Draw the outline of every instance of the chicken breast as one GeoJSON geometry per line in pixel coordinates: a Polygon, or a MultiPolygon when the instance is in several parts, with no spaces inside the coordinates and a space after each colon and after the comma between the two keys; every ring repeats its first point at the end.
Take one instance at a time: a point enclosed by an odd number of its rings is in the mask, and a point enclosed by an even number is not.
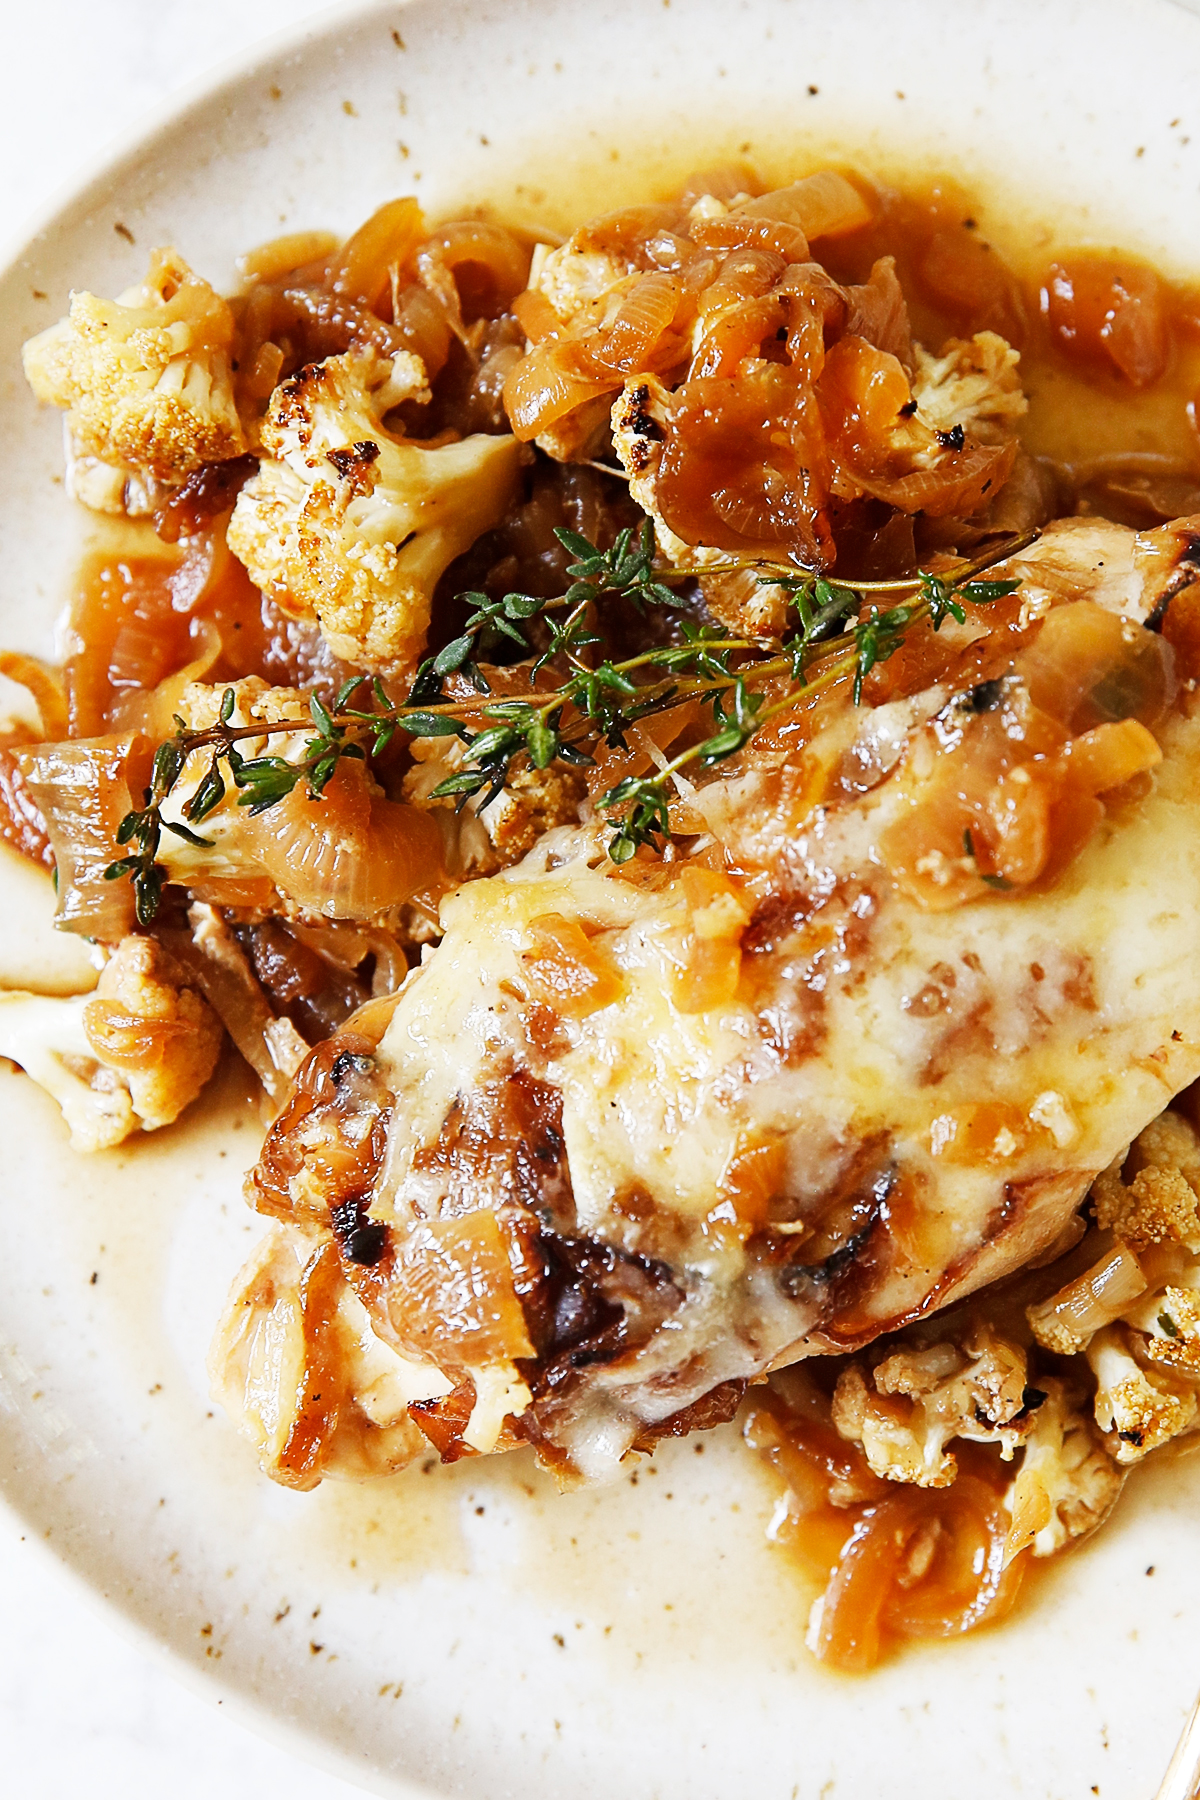
{"type": "MultiPolygon", "coordinates": [[[[606,860],[606,827],[551,830],[517,867],[459,889],[442,906],[443,936],[389,1012],[359,1019],[311,1056],[252,1176],[252,1200],[321,1272],[322,1307],[337,1309],[331,1259],[381,1343],[429,1381],[408,1414],[447,1457],[531,1442],[565,1480],[604,1478],[631,1449],[730,1415],[748,1381],[804,1357],[856,1348],[1013,1270],[1051,1244],[1101,1172],[1200,1070],[1200,802],[1200,722],[1168,641],[1146,625],[1196,579],[1194,520],[1146,536],[1067,521],[1013,566],[1023,585],[991,623],[949,627],[936,664],[897,666],[887,686],[812,711],[802,729],[767,732],[682,802],[693,832],[690,856],[606,860]]],[[[274,1427],[266,1466],[303,1486],[320,1477],[326,1440],[307,1415],[290,1463],[287,1431],[274,1427]]],[[[260,1416],[303,1415],[305,1382],[270,1406],[225,1378],[226,1402],[260,1416]]],[[[260,1273],[232,1301],[242,1341],[260,1273]]],[[[326,1354],[319,1306],[309,1324],[310,1358],[326,1354]]]]}

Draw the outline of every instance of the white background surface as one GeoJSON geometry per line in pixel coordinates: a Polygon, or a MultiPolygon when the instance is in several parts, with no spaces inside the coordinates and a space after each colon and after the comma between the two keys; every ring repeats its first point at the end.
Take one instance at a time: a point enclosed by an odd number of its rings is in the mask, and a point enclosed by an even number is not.
{"type": "MultiPolygon", "coordinates": [[[[211,1703],[182,1688],[163,1668],[117,1634],[39,1550],[25,1542],[6,1515],[0,1516],[0,1791],[13,1800],[59,1800],[85,1792],[93,1800],[213,1800],[343,1800],[361,1791],[261,1741],[211,1703]]],[[[32,4],[8,0],[0,9],[4,24],[5,102],[0,112],[0,246],[13,246],[44,207],[113,137],[122,136],[173,93],[272,33],[330,9],[306,0],[37,0],[32,4]]]]}

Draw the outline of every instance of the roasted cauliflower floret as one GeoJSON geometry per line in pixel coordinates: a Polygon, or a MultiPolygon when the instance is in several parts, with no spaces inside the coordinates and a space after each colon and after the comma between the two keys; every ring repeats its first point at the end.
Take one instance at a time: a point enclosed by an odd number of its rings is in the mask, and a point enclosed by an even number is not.
{"type": "Polygon", "coordinates": [[[580,232],[561,245],[548,251],[539,246],[531,269],[530,287],[545,296],[561,324],[568,324],[595,302],[606,298],[614,287],[628,276],[630,267],[609,251],[583,247],[580,232]]]}
{"type": "Polygon", "coordinates": [[[1093,1187],[1092,1196],[1098,1222],[1137,1250],[1164,1243],[1180,1243],[1194,1253],[1200,1253],[1200,1210],[1196,1204],[1200,1189],[1200,1140],[1190,1124],[1177,1113],[1164,1111],[1137,1139],[1124,1166],[1135,1170],[1127,1184],[1119,1164],[1103,1172],[1093,1187]]]}
{"type": "Polygon", "coordinates": [[[85,292],[73,293],[68,317],[29,341],[24,348],[25,374],[38,399],[66,410],[71,491],[84,502],[102,510],[124,510],[126,490],[176,484],[202,465],[244,454],[247,444],[234,400],[230,356],[234,325],[231,307],[171,249],[153,252],[145,281],[110,302],[85,292]]]}
{"type": "MultiPolygon", "coordinates": [[[[980,446],[1004,445],[1013,438],[1017,421],[1028,409],[1018,373],[1019,353],[994,333],[984,332],[969,340],[951,340],[937,359],[915,345],[916,368],[912,383],[913,413],[897,419],[891,435],[891,450],[910,471],[933,469],[966,437],[980,446]]],[[[631,496],[653,520],[660,550],[675,566],[703,571],[728,561],[727,553],[709,546],[688,544],[669,529],[657,507],[657,483],[671,407],[670,389],[654,375],[642,374],[627,381],[611,410],[611,431],[617,456],[629,476],[631,496]]],[[[711,575],[701,583],[709,609],[730,628],[758,638],[779,638],[786,628],[789,594],[784,587],[763,583],[753,570],[711,575]]],[[[718,314],[700,314],[703,326],[710,328],[718,314]]]]}
{"type": "Polygon", "coordinates": [[[466,751],[457,738],[417,739],[411,744],[414,765],[404,779],[403,798],[434,813],[443,830],[448,871],[460,878],[489,875],[520,860],[546,831],[558,826],[577,824],[587,785],[582,773],[558,765],[542,770],[529,766],[517,771],[500,794],[486,806],[487,790],[472,796],[460,808],[452,798],[431,800],[432,789],[462,765],[466,751]]]}
{"type": "MultiPolygon", "coordinates": [[[[1168,1285],[1123,1313],[1124,1321],[1142,1334],[1143,1351],[1152,1361],[1200,1378],[1200,1294],[1195,1287],[1168,1285]]],[[[1188,1271],[1193,1281],[1200,1281],[1200,1272],[1188,1271]]]]}
{"type": "Polygon", "coordinates": [[[949,432],[960,426],[979,443],[1001,443],[1011,436],[1017,422],[1028,410],[1028,402],[1021,386],[1018,351],[996,333],[984,331],[967,340],[951,339],[936,358],[919,345],[914,345],[915,370],[912,387],[917,419],[933,432],[949,432]]]}
{"type": "Polygon", "coordinates": [[[0,992],[0,1053],[20,1065],[59,1104],[77,1150],[90,1151],[112,1146],[139,1129],[154,1130],[172,1122],[198,1094],[215,1067],[223,1031],[204,999],[183,984],[182,976],[153,940],[132,936],[123,940],[103,971],[95,994],[61,999],[20,992],[0,992]]]}
{"type": "Polygon", "coordinates": [[[892,1480],[927,1487],[950,1486],[957,1472],[956,1458],[945,1446],[954,1438],[998,1443],[1006,1460],[1025,1439],[1030,1417],[1025,1408],[1026,1362],[1024,1352],[980,1323],[965,1336],[962,1349],[947,1341],[924,1349],[897,1349],[875,1367],[870,1382],[860,1364],[851,1363],[839,1376],[833,1399],[832,1420],[841,1437],[861,1444],[872,1472],[892,1480]]]}
{"type": "Polygon", "coordinates": [[[13,1061],[58,1103],[75,1150],[92,1151],[116,1145],[139,1128],[127,1085],[116,1070],[100,1062],[83,1027],[83,1013],[92,996],[57,998],[16,990],[0,993],[0,1054],[13,1061]]]}
{"type": "Polygon", "coordinates": [[[122,1073],[128,1085],[133,1108],[144,1129],[151,1130],[173,1122],[204,1086],[216,1065],[222,1037],[221,1023],[201,995],[182,983],[182,973],[154,940],[134,935],[123,939],[101,973],[95,996],[83,1009],[83,1029],[98,1059],[122,1073]]]}
{"type": "Polygon", "coordinates": [[[1006,1498],[1013,1517],[1006,1550],[1009,1559],[1028,1547],[1039,1558],[1053,1554],[1099,1527],[1117,1499],[1125,1477],[1095,1435],[1094,1429],[1063,1381],[1050,1376],[1041,1380],[1041,1399],[1033,1411],[1021,1465],[1006,1498]]]}
{"type": "Polygon", "coordinates": [[[403,400],[427,396],[426,373],[420,359],[404,351],[389,360],[373,349],[307,366],[275,389],[260,433],[265,459],[239,496],[229,527],[228,542],[256,583],[294,614],[315,619],[337,656],[371,669],[403,669],[414,662],[424,645],[434,587],[447,565],[503,516],[515,494],[523,452],[514,437],[479,434],[429,448],[387,429],[384,416],[403,400]]]}
{"type": "Polygon", "coordinates": [[[1144,1367],[1137,1354],[1137,1339],[1117,1325],[1098,1331],[1087,1349],[1087,1359],[1097,1382],[1095,1417],[1102,1431],[1115,1433],[1114,1457],[1122,1464],[1135,1463],[1165,1442],[1189,1430],[1197,1420],[1197,1392],[1192,1383],[1161,1367],[1144,1367]]]}
{"type": "Polygon", "coordinates": [[[1097,1382],[1095,1417],[1101,1431],[1117,1434],[1112,1453],[1123,1463],[1135,1462],[1161,1444],[1195,1426],[1200,1413],[1200,1235],[1200,1139],[1185,1118],[1167,1110],[1094,1183],[1092,1199],[1099,1225],[1115,1239],[1094,1266],[1056,1293],[1026,1310],[1037,1342],[1063,1356],[1084,1350],[1097,1382]]]}

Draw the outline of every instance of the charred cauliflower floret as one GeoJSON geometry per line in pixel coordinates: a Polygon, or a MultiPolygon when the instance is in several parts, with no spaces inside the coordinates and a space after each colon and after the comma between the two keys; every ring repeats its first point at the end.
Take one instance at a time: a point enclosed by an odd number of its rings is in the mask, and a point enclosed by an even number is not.
{"type": "Polygon", "coordinates": [[[1139,1461],[1154,1449],[1189,1430],[1197,1420],[1197,1392],[1192,1383],[1165,1368],[1145,1366],[1138,1356],[1138,1338],[1117,1325],[1099,1330],[1087,1348],[1087,1359],[1096,1379],[1095,1417],[1102,1431],[1116,1435],[1113,1454],[1122,1465],[1139,1461]]]}
{"type": "Polygon", "coordinates": [[[1200,1422],[1200,1167],[1200,1138],[1184,1117],[1167,1110],[1094,1182],[1092,1201],[1101,1230],[1110,1236],[1109,1247],[1094,1265],[1057,1292],[1026,1309],[1037,1342],[1061,1356],[1085,1352],[1097,1383],[1094,1416],[1101,1431],[1115,1435],[1109,1447],[1120,1462],[1131,1463],[1200,1422]]]}
{"type": "Polygon", "coordinates": [[[1000,443],[1010,437],[1018,419],[1028,411],[1028,403],[1020,382],[1018,351],[996,333],[984,331],[967,340],[951,339],[936,358],[919,345],[914,345],[915,371],[912,386],[917,418],[932,432],[951,432],[959,425],[979,443],[1000,443]]]}
{"type": "Polygon", "coordinates": [[[947,1341],[922,1349],[899,1348],[875,1366],[870,1379],[860,1365],[852,1362],[839,1376],[833,1399],[832,1420],[842,1438],[860,1443],[873,1473],[895,1481],[933,1488],[951,1485],[957,1472],[957,1461],[946,1445],[955,1438],[998,1443],[1006,1460],[1025,1439],[1030,1417],[1025,1408],[1026,1362],[1024,1352],[981,1323],[965,1336],[962,1349],[947,1341]]]}
{"type": "Polygon", "coordinates": [[[61,999],[20,992],[0,993],[0,1052],[24,1069],[60,1106],[75,1149],[88,1151],[111,1147],[139,1129],[154,1130],[172,1122],[198,1094],[215,1067],[222,1035],[221,1026],[204,999],[184,984],[180,973],[152,939],[124,938],[103,971],[95,994],[61,999]]]}
{"type": "Polygon", "coordinates": [[[1094,1429],[1062,1380],[1049,1376],[1042,1379],[1020,1467],[1006,1497],[1013,1518],[1006,1549],[1009,1559],[1028,1547],[1037,1558],[1049,1556],[1096,1529],[1114,1505],[1125,1477],[1096,1437],[1094,1429]]]}
{"type": "MultiPolygon", "coordinates": [[[[1200,1379],[1200,1294],[1195,1287],[1168,1285],[1151,1294],[1123,1314],[1124,1322],[1141,1333],[1144,1352],[1152,1361],[1200,1379]]],[[[1193,1280],[1200,1281],[1200,1272],[1187,1271],[1193,1280]]]]}
{"type": "Polygon", "coordinates": [[[404,351],[390,360],[373,349],[307,366],[276,388],[260,433],[265,459],[239,496],[229,527],[228,542],[257,584],[297,616],[315,618],[336,655],[370,669],[404,669],[417,658],[425,641],[434,586],[448,564],[502,517],[515,494],[523,450],[512,436],[475,435],[429,448],[387,428],[384,416],[402,401],[427,396],[426,372],[420,359],[404,351]]]}
{"type": "Polygon", "coordinates": [[[606,299],[613,289],[629,275],[629,268],[610,251],[584,246],[579,232],[562,244],[547,251],[540,246],[531,269],[530,287],[544,296],[561,324],[569,324],[596,301],[606,299]]]}
{"type": "Polygon", "coordinates": [[[231,308],[174,250],[154,251],[145,281],[110,301],[85,292],[73,293],[68,317],[25,344],[24,373],[38,399],[66,410],[71,491],[85,503],[102,510],[125,511],[127,493],[177,484],[202,465],[244,454],[247,445],[234,400],[230,356],[234,324],[231,308]]]}
{"type": "MultiPolygon", "coordinates": [[[[935,469],[964,434],[980,446],[1003,445],[1013,438],[1017,420],[1029,409],[1018,373],[1019,353],[995,333],[983,332],[968,340],[951,340],[938,358],[914,345],[913,413],[897,419],[889,441],[891,451],[910,472],[935,469]]],[[[688,544],[668,528],[658,508],[657,481],[671,412],[671,390],[655,375],[639,375],[627,381],[610,412],[614,450],[630,479],[630,495],[654,521],[657,545],[671,564],[699,572],[728,561],[727,553],[710,546],[688,544]]],[[[758,638],[778,638],[786,627],[789,593],[781,586],[763,583],[753,571],[738,571],[703,579],[704,597],[711,611],[732,629],[758,638]]],[[[704,326],[711,327],[717,315],[701,315],[704,326]]]]}

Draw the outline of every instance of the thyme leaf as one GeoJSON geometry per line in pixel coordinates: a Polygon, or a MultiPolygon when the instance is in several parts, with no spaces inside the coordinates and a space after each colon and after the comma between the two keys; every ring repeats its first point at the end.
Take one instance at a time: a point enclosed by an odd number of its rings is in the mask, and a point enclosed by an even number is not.
{"type": "Polygon", "coordinates": [[[1008,544],[958,571],[855,585],[788,568],[733,562],[787,591],[796,624],[776,651],[710,624],[681,620],[678,640],[621,660],[587,660],[603,641],[594,620],[598,603],[620,595],[639,608],[672,601],[671,581],[694,579],[694,571],[656,567],[653,524],[648,519],[638,532],[627,528],[603,551],[577,532],[556,532],[571,559],[567,591],[549,599],[511,592],[497,599],[475,591],[459,597],[468,610],[461,633],[419,664],[404,700],[396,701],[379,676],[355,675],[341,685],[330,704],[311,694],[307,716],[235,725],[236,689],[224,690],[215,725],[195,729],[177,716],[175,734],[157,748],[143,805],[121,819],[116,842],[130,853],[107,866],[106,879],[131,879],[139,923],[148,924],[156,914],[166,873],[158,858],[163,830],[201,848],[212,844],[192,829],[225,802],[231,785],[252,817],[302,789],[318,803],[344,760],[370,762],[384,754],[398,731],[411,739],[458,738],[461,762],[432,790],[432,797],[489,806],[521,767],[583,766],[601,746],[627,748],[627,734],[639,721],[691,698],[712,708],[713,730],[652,775],[623,779],[596,803],[613,821],[610,858],[622,864],[643,848],[658,849],[671,834],[670,803],[675,776],[691,762],[707,769],[739,753],[767,722],[819,691],[849,681],[856,706],[872,670],[898,652],[914,624],[926,619],[936,632],[948,617],[963,622],[966,604],[985,605],[1015,590],[1016,581],[979,581],[978,572],[1031,540],[1008,544]],[[482,663],[503,641],[521,647],[528,662],[526,691],[503,699],[493,695],[482,663]],[[186,826],[161,811],[196,751],[210,750],[208,765],[181,810],[186,826]],[[242,742],[308,733],[292,754],[242,755],[242,742]],[[446,698],[445,683],[463,677],[473,693],[446,698]],[[540,650],[530,641],[527,627],[536,619],[543,634],[540,650]],[[903,597],[881,606],[871,596],[889,590],[903,597]],[[555,684],[540,684],[547,671],[556,671],[555,684]]]}

